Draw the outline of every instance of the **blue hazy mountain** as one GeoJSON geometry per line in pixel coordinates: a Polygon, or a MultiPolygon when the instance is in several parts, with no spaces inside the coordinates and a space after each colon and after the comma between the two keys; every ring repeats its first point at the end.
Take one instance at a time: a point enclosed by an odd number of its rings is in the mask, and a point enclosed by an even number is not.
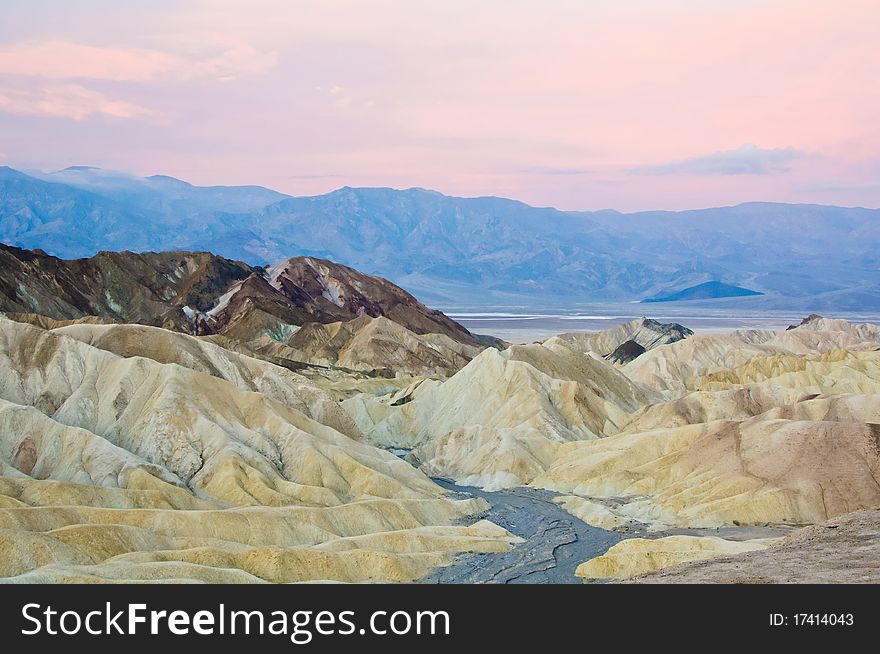
{"type": "Polygon", "coordinates": [[[0,241],[8,244],[41,249],[60,257],[73,258],[90,256],[101,250],[144,250],[197,249],[197,243],[212,243],[233,237],[229,226],[219,217],[230,211],[242,212],[255,211],[288,196],[262,187],[197,187],[171,177],[157,176],[145,178],[84,166],[75,166],[54,173],[26,174],[7,167],[0,167],[0,241]]]}
{"type": "Polygon", "coordinates": [[[642,303],[653,303],[672,302],[740,297],[763,295],[763,293],[742,287],[723,283],[719,281],[710,281],[683,289],[674,293],[643,299],[642,303]]]}
{"type": "Polygon", "coordinates": [[[61,257],[86,257],[102,249],[160,250],[177,249],[206,250],[253,264],[265,264],[299,254],[321,256],[389,279],[433,304],[568,306],[584,302],[630,302],[666,295],[716,280],[760,292],[762,296],[698,300],[704,304],[736,302],[757,309],[880,311],[880,210],[766,203],[679,212],[565,212],[495,197],[458,198],[423,189],[344,188],[316,197],[290,197],[257,187],[198,187],[167,177],[140,178],[78,167],[37,177],[0,167],[0,241],[25,248],[39,248],[61,257]]]}
{"type": "Polygon", "coordinates": [[[89,166],[72,166],[62,170],[49,173],[27,173],[44,181],[60,183],[84,190],[96,192],[125,204],[153,210],[160,213],[182,213],[192,215],[208,212],[244,212],[257,210],[290,196],[258,186],[218,186],[200,187],[169,176],[159,175],[140,177],[117,171],[109,171],[89,166]]]}

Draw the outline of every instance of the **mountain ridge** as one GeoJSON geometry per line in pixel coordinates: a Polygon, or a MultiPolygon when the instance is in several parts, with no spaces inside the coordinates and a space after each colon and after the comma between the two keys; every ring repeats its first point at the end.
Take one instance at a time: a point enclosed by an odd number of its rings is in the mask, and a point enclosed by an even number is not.
{"type": "Polygon", "coordinates": [[[571,302],[631,302],[720,279],[761,292],[763,296],[736,300],[748,309],[788,309],[802,311],[880,310],[880,249],[880,210],[817,205],[750,202],[732,206],[677,212],[563,211],[493,196],[460,199],[430,190],[344,187],[323,195],[291,197],[258,187],[191,187],[193,194],[171,192],[163,183],[153,183],[148,192],[102,188],[92,181],[92,171],[77,173],[79,185],[50,182],[15,171],[18,176],[0,175],[0,241],[68,257],[82,257],[104,249],[210,251],[254,265],[264,265],[293,254],[329,259],[394,281],[434,304],[527,302],[539,306],[553,296],[571,302]]]}
{"type": "Polygon", "coordinates": [[[240,325],[278,332],[311,322],[331,323],[351,320],[360,316],[387,317],[416,334],[441,333],[460,343],[481,348],[476,337],[441,312],[427,307],[406,291],[384,279],[367,275],[330,261],[304,257],[291,257],[266,270],[205,252],[132,253],[104,251],[90,258],[66,260],[43,253],[0,244],[0,312],[38,314],[54,320],[74,320],[94,316],[115,321],[157,326],[194,335],[233,333],[240,325]]]}

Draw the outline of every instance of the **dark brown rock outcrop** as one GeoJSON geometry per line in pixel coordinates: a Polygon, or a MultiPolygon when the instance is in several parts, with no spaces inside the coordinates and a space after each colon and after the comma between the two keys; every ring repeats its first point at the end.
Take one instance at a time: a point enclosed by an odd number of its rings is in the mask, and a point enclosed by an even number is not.
{"type": "Polygon", "coordinates": [[[39,250],[26,250],[0,244],[0,311],[10,314],[34,314],[56,320],[76,320],[92,315],[107,321],[152,325],[193,334],[226,334],[239,339],[248,339],[284,326],[347,321],[363,316],[388,318],[416,334],[443,333],[456,341],[473,346],[482,346],[472,334],[442,313],[429,308],[401,288],[382,278],[366,275],[348,267],[325,260],[300,256],[264,269],[204,252],[102,252],[88,259],[63,260],[39,250]]]}

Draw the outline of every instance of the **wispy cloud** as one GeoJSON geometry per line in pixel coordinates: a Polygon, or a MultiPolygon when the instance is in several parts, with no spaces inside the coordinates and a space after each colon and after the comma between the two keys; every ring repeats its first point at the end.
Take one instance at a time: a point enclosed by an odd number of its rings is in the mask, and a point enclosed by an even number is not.
{"type": "Polygon", "coordinates": [[[122,100],[111,98],[102,93],[74,84],[62,84],[34,90],[16,89],[0,89],[0,111],[11,114],[44,116],[79,120],[96,115],[101,115],[124,119],[162,119],[161,114],[145,107],[122,100]]]}
{"type": "Polygon", "coordinates": [[[269,52],[262,52],[246,44],[234,44],[215,46],[200,54],[183,55],[152,49],[97,46],[65,41],[26,41],[8,45],[0,49],[0,73],[5,74],[37,78],[83,80],[89,79],[119,81],[186,80],[201,78],[224,80],[234,79],[243,74],[256,74],[266,72],[276,64],[276,54],[269,52]]]}
{"type": "Polygon", "coordinates": [[[806,154],[793,148],[783,148],[763,149],[751,144],[745,144],[736,149],[716,152],[708,155],[661,164],[637,167],[630,169],[630,174],[643,175],[766,175],[789,170],[791,162],[804,158],[806,154]]]}
{"type": "Polygon", "coordinates": [[[374,106],[375,102],[371,99],[364,101],[359,99],[345,87],[337,84],[329,87],[318,86],[314,89],[320,94],[326,94],[331,96],[331,106],[337,109],[346,109],[355,106],[366,108],[374,106]]]}
{"type": "Polygon", "coordinates": [[[4,76],[4,84],[0,91],[0,111],[10,114],[44,116],[80,120],[97,114],[124,119],[162,119],[166,117],[163,113],[128,100],[108,96],[105,92],[90,88],[92,82],[169,83],[199,79],[211,79],[223,82],[236,79],[240,76],[266,72],[275,65],[275,54],[259,51],[249,45],[235,43],[206,45],[202,51],[184,55],[153,49],[99,46],[67,41],[22,41],[0,47],[0,75],[4,76]]]}
{"type": "Polygon", "coordinates": [[[286,0],[191,0],[171,3],[55,3],[47,19],[45,2],[4,2],[0,35],[1,148],[12,160],[59,166],[86,159],[102,166],[167,173],[199,183],[277,183],[279,190],[299,194],[320,193],[343,183],[375,186],[432,187],[457,195],[509,195],[538,205],[632,210],[733,204],[749,200],[822,201],[878,206],[880,169],[871,164],[880,154],[878,62],[878,0],[775,0],[771,2],[543,2],[539,0],[429,3],[286,0]],[[830,180],[853,188],[810,193],[801,188],[830,180]],[[283,177],[285,171],[305,174],[337,171],[339,179],[283,177]],[[93,91],[90,97],[60,89],[70,84],[93,91]],[[33,121],[34,113],[81,118],[33,121]],[[165,119],[149,118],[150,110],[164,112],[165,119]]]}

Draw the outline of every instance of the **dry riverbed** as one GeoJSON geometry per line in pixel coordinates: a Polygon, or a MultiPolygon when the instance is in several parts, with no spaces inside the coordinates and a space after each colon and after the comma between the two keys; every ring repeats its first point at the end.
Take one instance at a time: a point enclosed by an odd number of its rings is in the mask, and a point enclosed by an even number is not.
{"type": "Polygon", "coordinates": [[[591,526],[579,520],[552,501],[558,495],[554,492],[523,487],[491,492],[474,487],[460,486],[444,479],[434,479],[440,486],[464,495],[484,498],[492,506],[481,517],[492,521],[526,540],[507,552],[486,554],[482,553],[461,555],[452,565],[436,570],[423,579],[423,583],[582,583],[573,573],[578,565],[591,558],[599,555],[623,538],[622,534],[591,526]]]}
{"type": "Polygon", "coordinates": [[[675,534],[702,536],[715,536],[732,540],[779,537],[791,532],[791,527],[733,527],[717,529],[678,529],[666,531],[647,532],[644,526],[633,524],[624,531],[610,531],[587,524],[554,503],[559,493],[526,487],[520,487],[497,491],[486,491],[476,487],[458,485],[448,480],[435,478],[437,484],[464,497],[482,497],[491,505],[482,516],[525,540],[509,551],[496,553],[475,553],[462,555],[451,565],[437,569],[422,579],[420,583],[548,583],[577,584],[583,581],[574,574],[578,565],[603,554],[612,546],[625,538],[639,537],[658,538],[675,534]]]}

